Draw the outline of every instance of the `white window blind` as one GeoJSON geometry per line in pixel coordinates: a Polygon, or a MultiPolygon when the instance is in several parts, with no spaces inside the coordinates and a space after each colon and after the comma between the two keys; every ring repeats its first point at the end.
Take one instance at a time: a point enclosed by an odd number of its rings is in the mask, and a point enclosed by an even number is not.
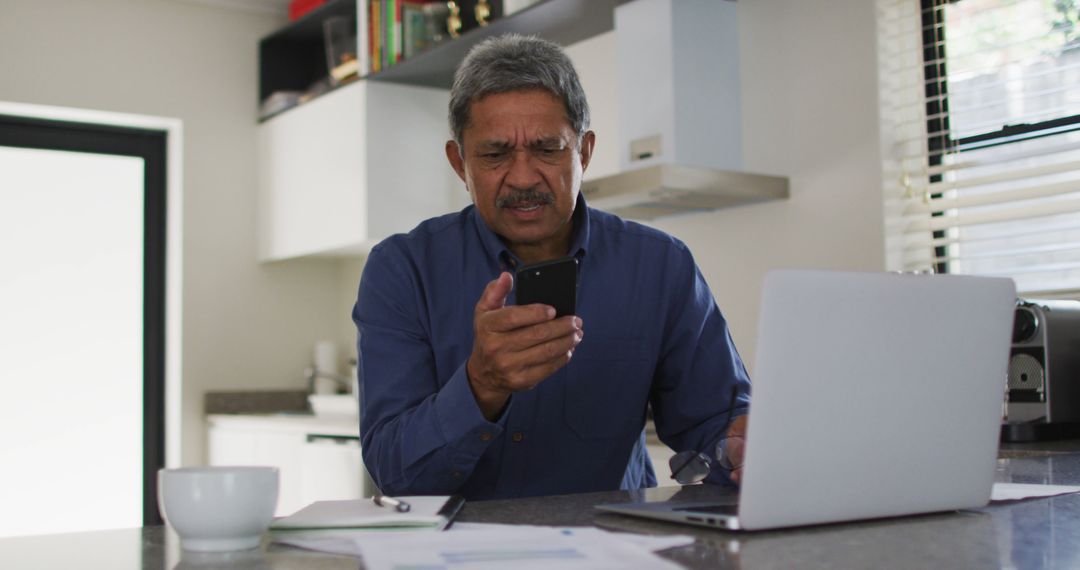
{"type": "Polygon", "coordinates": [[[893,270],[919,270],[1013,277],[1021,293],[1080,291],[1080,9],[1077,0],[879,0],[879,44],[888,264],[893,270]]]}

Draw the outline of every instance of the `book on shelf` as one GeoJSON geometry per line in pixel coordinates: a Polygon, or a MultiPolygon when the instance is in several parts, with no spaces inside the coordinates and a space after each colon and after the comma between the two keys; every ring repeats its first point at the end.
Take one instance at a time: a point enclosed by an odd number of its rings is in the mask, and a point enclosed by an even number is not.
{"type": "MultiPolygon", "coordinates": [[[[360,74],[375,73],[386,69],[425,50],[431,46],[448,38],[447,21],[450,12],[445,1],[437,0],[360,0],[359,29],[364,36],[360,40],[360,74]]],[[[501,14],[501,0],[486,0],[493,18],[501,14]]],[[[467,11],[471,15],[477,0],[460,2],[463,14],[467,11]]],[[[470,16],[466,21],[476,25],[475,17],[470,16]]]]}
{"type": "Polygon", "coordinates": [[[396,63],[395,56],[395,43],[394,25],[397,1],[395,0],[383,0],[382,23],[384,31],[383,62],[383,68],[387,68],[396,63]]]}
{"type": "Polygon", "coordinates": [[[370,46],[370,63],[369,72],[377,72],[381,70],[381,62],[382,60],[380,50],[382,43],[380,38],[381,22],[381,12],[382,0],[371,0],[367,7],[370,14],[368,25],[368,39],[370,46]]]}
{"type": "Polygon", "coordinates": [[[370,71],[371,67],[370,15],[370,12],[367,6],[367,0],[362,0],[357,7],[357,48],[358,74],[362,76],[370,71]]]}

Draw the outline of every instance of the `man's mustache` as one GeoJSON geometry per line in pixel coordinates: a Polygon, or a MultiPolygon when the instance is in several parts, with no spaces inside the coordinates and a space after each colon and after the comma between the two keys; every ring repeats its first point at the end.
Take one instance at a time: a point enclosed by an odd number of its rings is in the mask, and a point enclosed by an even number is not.
{"type": "Polygon", "coordinates": [[[531,203],[543,205],[551,204],[555,201],[553,194],[543,192],[533,189],[514,191],[510,194],[501,197],[496,200],[496,207],[503,208],[512,206],[522,203],[531,203]]]}

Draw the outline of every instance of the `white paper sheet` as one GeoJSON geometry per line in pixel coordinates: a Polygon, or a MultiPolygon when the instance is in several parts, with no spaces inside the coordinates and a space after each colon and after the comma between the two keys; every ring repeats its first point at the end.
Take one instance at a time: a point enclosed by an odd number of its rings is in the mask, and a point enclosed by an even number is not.
{"type": "MultiPolygon", "coordinates": [[[[580,535],[586,535],[590,533],[601,533],[630,542],[652,552],[658,552],[666,549],[688,545],[695,541],[694,537],[687,535],[653,535],[637,534],[626,532],[616,532],[590,527],[564,527],[580,535]]],[[[486,523],[456,523],[452,530],[514,530],[537,529],[544,531],[551,531],[554,527],[531,525],[509,525],[486,523]]]]}
{"type": "Polygon", "coordinates": [[[436,533],[401,531],[383,531],[379,532],[342,530],[312,533],[294,532],[273,538],[276,542],[322,552],[363,557],[367,568],[390,568],[396,565],[433,564],[436,569],[447,563],[443,556],[452,555],[455,570],[472,567],[465,562],[479,562],[480,558],[461,558],[460,555],[499,557],[498,561],[513,565],[515,569],[535,567],[542,568],[557,563],[562,568],[679,568],[651,553],[693,543],[695,538],[685,535],[665,535],[659,536],[612,532],[590,527],[555,527],[477,523],[455,523],[448,531],[436,533]],[[569,558],[553,558],[557,555],[569,558]]]}
{"type": "Polygon", "coordinates": [[[521,530],[465,530],[409,536],[399,536],[363,544],[361,550],[365,567],[371,570],[390,570],[396,568],[411,568],[467,570],[485,570],[511,567],[515,570],[547,570],[553,567],[568,570],[584,569],[675,570],[681,567],[631,542],[610,533],[591,528],[577,529],[543,529],[532,528],[521,530]]]}
{"type": "Polygon", "coordinates": [[[1030,498],[1047,497],[1080,492],[1080,486],[1047,485],[1039,484],[995,483],[992,489],[991,502],[1020,500],[1030,498]]]}

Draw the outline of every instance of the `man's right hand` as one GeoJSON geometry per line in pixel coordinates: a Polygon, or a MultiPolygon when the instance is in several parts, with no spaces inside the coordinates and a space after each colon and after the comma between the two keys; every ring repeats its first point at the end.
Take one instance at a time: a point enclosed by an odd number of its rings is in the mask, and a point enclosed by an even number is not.
{"type": "Polygon", "coordinates": [[[474,317],[474,340],[472,352],[466,366],[471,388],[483,413],[490,422],[498,418],[511,393],[531,389],[569,362],[576,347],[583,337],[582,322],[578,316],[567,316],[555,320],[555,309],[546,305],[505,306],[505,300],[513,286],[513,277],[505,271],[498,278],[487,285],[475,308],[474,317]]]}

